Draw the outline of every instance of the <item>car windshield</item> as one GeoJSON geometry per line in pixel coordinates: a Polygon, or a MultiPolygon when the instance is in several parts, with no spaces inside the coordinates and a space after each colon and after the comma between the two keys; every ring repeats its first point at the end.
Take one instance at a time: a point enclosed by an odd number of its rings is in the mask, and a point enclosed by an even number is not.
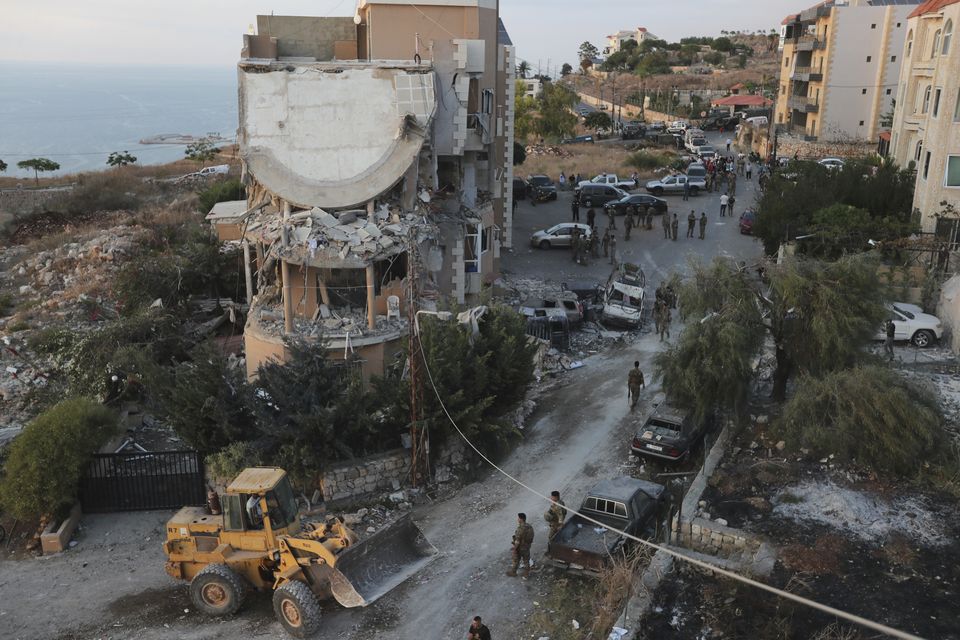
{"type": "Polygon", "coordinates": [[[912,313],[898,306],[894,306],[893,309],[897,312],[910,319],[915,319],[915,315],[912,313]]]}
{"type": "Polygon", "coordinates": [[[657,418],[651,418],[644,427],[644,432],[650,432],[654,434],[676,436],[680,435],[682,433],[683,429],[682,425],[669,421],[657,418]]]}
{"type": "Polygon", "coordinates": [[[536,186],[547,186],[551,184],[550,178],[545,176],[532,176],[530,179],[530,183],[536,186]]]}

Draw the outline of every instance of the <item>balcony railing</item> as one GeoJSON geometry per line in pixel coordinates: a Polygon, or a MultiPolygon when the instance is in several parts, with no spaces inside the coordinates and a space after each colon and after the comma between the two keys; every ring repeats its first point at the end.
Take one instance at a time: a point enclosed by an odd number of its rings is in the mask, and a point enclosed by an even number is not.
{"type": "Polygon", "coordinates": [[[799,67],[795,67],[791,75],[791,80],[804,82],[811,81],[822,81],[823,77],[822,71],[820,68],[806,67],[797,66],[799,67]]]}
{"type": "Polygon", "coordinates": [[[796,41],[796,51],[811,51],[826,48],[826,41],[811,35],[806,35],[799,37],[796,41]]]}
{"type": "Polygon", "coordinates": [[[818,112],[819,108],[818,101],[812,99],[806,96],[792,96],[788,98],[788,106],[790,109],[802,111],[808,113],[813,113],[818,112]]]}

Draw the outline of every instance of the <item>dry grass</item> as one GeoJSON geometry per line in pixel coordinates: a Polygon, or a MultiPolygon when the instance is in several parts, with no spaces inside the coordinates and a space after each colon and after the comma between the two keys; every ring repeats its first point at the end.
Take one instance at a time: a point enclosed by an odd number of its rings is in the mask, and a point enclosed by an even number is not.
{"type": "Polygon", "coordinates": [[[911,547],[908,539],[904,536],[897,534],[893,534],[877,552],[877,555],[882,558],[888,563],[897,567],[906,568],[912,567],[916,561],[917,557],[917,551],[911,547]]]}
{"type": "Polygon", "coordinates": [[[863,636],[856,630],[852,628],[843,626],[838,623],[833,623],[822,629],[812,636],[810,640],[862,640],[863,636]]]}
{"type": "MultiPolygon", "coordinates": [[[[571,157],[561,157],[549,154],[541,155],[529,155],[523,165],[515,167],[515,174],[519,177],[542,174],[557,180],[561,171],[568,176],[579,172],[585,180],[602,173],[613,173],[623,177],[629,177],[636,169],[629,166],[628,160],[633,152],[619,145],[595,144],[582,144],[562,145],[560,148],[571,153],[571,157]]],[[[652,179],[656,174],[651,171],[639,172],[641,180],[652,179]]],[[[654,153],[660,153],[661,149],[656,149],[654,153]]]]}

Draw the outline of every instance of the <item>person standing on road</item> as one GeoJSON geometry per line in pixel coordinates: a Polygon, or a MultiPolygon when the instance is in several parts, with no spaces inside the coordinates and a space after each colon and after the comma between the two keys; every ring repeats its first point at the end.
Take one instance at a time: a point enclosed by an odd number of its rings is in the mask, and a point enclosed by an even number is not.
{"type": "Polygon", "coordinates": [[[646,228],[648,230],[653,230],[653,207],[648,206],[645,208],[646,228]]]}
{"type": "Polygon", "coordinates": [[[587,225],[594,228],[596,215],[594,208],[589,208],[587,214],[587,225]]]}
{"type": "Polygon", "coordinates": [[[614,208],[607,209],[608,222],[608,226],[612,231],[617,229],[615,222],[614,208]]]}
{"type": "Polygon", "coordinates": [[[735,197],[731,194],[729,197],[728,202],[727,213],[729,217],[733,217],[735,212],[733,212],[735,201],[735,197]]]}
{"type": "Polygon", "coordinates": [[[571,244],[572,260],[579,263],[579,255],[581,242],[581,238],[579,229],[575,229],[571,237],[571,244]]]}
{"type": "Polygon", "coordinates": [[[688,221],[688,227],[686,237],[689,238],[694,238],[694,231],[696,223],[696,218],[695,211],[692,209],[688,215],[687,223],[688,221]]]}
{"type": "Polygon", "coordinates": [[[563,501],[561,500],[559,491],[555,490],[551,492],[551,505],[544,514],[544,518],[548,524],[549,528],[549,539],[552,540],[555,535],[559,532],[563,525],[567,512],[563,501]]]}
{"type": "Polygon", "coordinates": [[[752,178],[753,166],[752,162],[748,160],[746,163],[746,180],[750,181],[752,178]]]}
{"type": "Polygon", "coordinates": [[[610,250],[610,265],[617,265],[616,250],[616,237],[613,233],[610,236],[609,252],[610,250]]]}
{"type": "Polygon", "coordinates": [[[612,235],[608,227],[605,231],[602,241],[603,256],[608,258],[609,254],[610,241],[612,235]]]}
{"type": "Polygon", "coordinates": [[[489,629],[483,624],[480,616],[475,616],[468,630],[467,640],[491,640],[491,635],[489,629]]]}
{"type": "Polygon", "coordinates": [[[705,236],[705,231],[707,224],[707,216],[705,212],[701,212],[701,215],[699,219],[699,239],[704,240],[705,236]]]}
{"type": "Polygon", "coordinates": [[[679,221],[677,215],[678,214],[674,214],[671,223],[671,236],[673,241],[677,241],[678,233],[679,221]]]}
{"type": "Polygon", "coordinates": [[[633,410],[638,402],[641,389],[645,389],[645,382],[643,374],[641,370],[639,361],[635,361],[633,370],[632,368],[628,375],[628,401],[630,404],[630,409],[633,410]]]}
{"type": "Polygon", "coordinates": [[[685,178],[684,177],[683,200],[688,202],[690,193],[690,184],[689,179],[685,178]]]}
{"type": "Polygon", "coordinates": [[[512,568],[505,574],[510,577],[516,577],[518,567],[523,566],[520,574],[524,577],[528,577],[530,572],[530,551],[534,538],[534,531],[532,526],[527,523],[526,514],[521,512],[517,516],[518,524],[512,539],[512,568]]]}
{"type": "Polygon", "coordinates": [[[661,306],[660,329],[659,333],[660,341],[664,341],[665,337],[668,341],[670,337],[669,326],[671,321],[670,304],[665,304],[661,306]]]}
{"type": "Polygon", "coordinates": [[[630,240],[631,231],[633,227],[633,217],[632,213],[628,211],[624,219],[625,239],[624,237],[625,242],[630,240]]]}
{"type": "Polygon", "coordinates": [[[669,214],[665,212],[662,216],[661,220],[664,233],[664,239],[670,239],[670,218],[669,214]]]}
{"type": "Polygon", "coordinates": [[[598,229],[595,227],[591,228],[591,233],[589,243],[590,255],[594,258],[599,258],[599,246],[600,242],[598,229]]]}
{"type": "Polygon", "coordinates": [[[726,217],[726,211],[729,200],[729,195],[726,193],[721,196],[720,201],[720,217],[726,217]]]}
{"type": "Polygon", "coordinates": [[[726,141],[726,151],[729,153],[731,149],[732,141],[730,138],[727,138],[726,141]]]}
{"type": "Polygon", "coordinates": [[[572,222],[580,222],[579,206],[579,202],[575,196],[572,201],[571,207],[572,215],[572,222]]]}
{"type": "Polygon", "coordinates": [[[559,176],[559,190],[561,191],[565,190],[566,186],[566,178],[564,172],[561,171],[560,175],[559,176]]]}
{"type": "Polygon", "coordinates": [[[888,319],[886,326],[886,334],[884,345],[885,354],[888,356],[891,363],[894,359],[894,349],[895,325],[893,321],[888,319]]]}

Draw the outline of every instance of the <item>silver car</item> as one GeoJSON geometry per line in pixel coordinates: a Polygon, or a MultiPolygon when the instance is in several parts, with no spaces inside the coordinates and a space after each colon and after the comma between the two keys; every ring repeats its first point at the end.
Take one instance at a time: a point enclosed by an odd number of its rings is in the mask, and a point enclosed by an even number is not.
{"type": "Polygon", "coordinates": [[[538,231],[533,234],[530,241],[531,246],[535,248],[546,249],[553,247],[570,247],[574,229],[579,229],[582,236],[589,239],[591,233],[591,229],[587,224],[577,223],[561,223],[544,230],[538,231]]]}

